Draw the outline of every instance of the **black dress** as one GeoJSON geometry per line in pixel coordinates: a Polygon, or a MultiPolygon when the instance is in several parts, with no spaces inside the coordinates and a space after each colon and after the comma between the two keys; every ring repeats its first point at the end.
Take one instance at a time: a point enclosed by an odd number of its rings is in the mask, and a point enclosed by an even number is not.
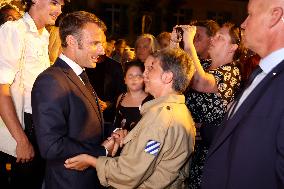
{"type": "Polygon", "coordinates": [[[144,103],[148,101],[153,99],[154,98],[150,95],[149,95],[143,100],[141,105],[139,107],[125,107],[121,105],[121,103],[123,100],[126,94],[127,93],[123,93],[117,107],[116,114],[114,122],[114,127],[117,128],[121,128],[125,129],[129,131],[132,130],[142,117],[140,113],[140,109],[142,104],[144,103]]]}
{"type": "MultiPolygon", "coordinates": [[[[202,124],[201,129],[197,128],[197,132],[200,131],[201,140],[196,140],[194,152],[190,169],[189,188],[192,189],[199,189],[201,182],[202,171],[207,153],[215,133],[220,125],[224,117],[227,110],[227,106],[234,98],[234,96],[239,89],[240,85],[241,78],[239,69],[235,63],[231,63],[219,67],[213,70],[209,70],[208,72],[214,75],[217,82],[218,93],[203,93],[190,89],[185,93],[186,99],[186,104],[190,111],[195,122],[202,124]]],[[[206,60],[202,60],[202,65],[205,70],[210,66],[210,61],[206,60]]]]}

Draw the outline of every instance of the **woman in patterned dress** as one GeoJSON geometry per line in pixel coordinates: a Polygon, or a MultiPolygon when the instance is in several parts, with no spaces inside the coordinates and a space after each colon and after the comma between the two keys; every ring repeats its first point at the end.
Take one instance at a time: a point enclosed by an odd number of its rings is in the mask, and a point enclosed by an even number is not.
{"type": "Polygon", "coordinates": [[[203,68],[197,56],[197,54],[193,44],[193,40],[196,30],[195,26],[182,26],[184,33],[184,37],[185,49],[192,57],[194,59],[196,71],[193,80],[190,91],[186,93],[186,101],[188,108],[189,108],[196,123],[200,128],[200,134],[201,140],[196,141],[195,150],[191,165],[189,185],[191,189],[195,189],[200,188],[200,185],[202,177],[202,171],[204,163],[208,150],[216,131],[220,125],[226,113],[228,104],[232,102],[240,86],[241,76],[237,61],[242,53],[242,48],[240,44],[241,40],[240,41],[239,29],[230,23],[225,23],[212,39],[210,47],[208,51],[212,61],[208,68],[203,68]]]}

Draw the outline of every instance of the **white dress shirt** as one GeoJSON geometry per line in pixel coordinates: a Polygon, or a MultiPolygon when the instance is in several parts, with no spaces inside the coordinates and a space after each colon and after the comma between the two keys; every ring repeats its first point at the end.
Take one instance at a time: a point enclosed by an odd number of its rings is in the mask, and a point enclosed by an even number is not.
{"type": "MultiPolygon", "coordinates": [[[[78,76],[83,72],[83,68],[81,67],[75,62],[66,56],[62,53],[59,55],[59,58],[63,60],[66,64],[68,64],[71,68],[76,74],[78,76]]],[[[81,79],[80,76],[79,78],[81,79]]]]}
{"type": "Polygon", "coordinates": [[[50,66],[50,62],[48,54],[49,35],[48,31],[44,28],[42,32],[43,33],[39,33],[36,26],[34,21],[27,12],[23,17],[17,21],[10,21],[1,26],[0,31],[0,73],[0,84],[12,84],[19,71],[19,67],[21,56],[24,60],[23,67],[23,81],[25,90],[24,107],[24,111],[28,113],[32,113],[31,102],[31,91],[35,80],[40,73],[50,66]]]}

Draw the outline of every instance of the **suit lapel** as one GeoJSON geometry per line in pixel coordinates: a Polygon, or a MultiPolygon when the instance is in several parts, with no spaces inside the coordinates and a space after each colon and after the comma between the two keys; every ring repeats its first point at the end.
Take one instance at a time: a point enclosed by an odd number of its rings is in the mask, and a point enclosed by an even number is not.
{"type": "Polygon", "coordinates": [[[255,88],[243,102],[235,113],[231,118],[227,120],[228,116],[228,113],[227,113],[223,122],[222,121],[221,129],[217,134],[214,141],[213,142],[210,150],[208,154],[208,157],[226,140],[238,125],[243,119],[243,118],[249,114],[249,112],[254,106],[258,101],[261,96],[263,95],[263,91],[265,91],[274,79],[280,74],[284,71],[284,61],[283,61],[277,66],[269,73],[267,75],[255,88]]]}
{"type": "Polygon", "coordinates": [[[80,79],[75,73],[72,69],[72,68],[67,65],[64,61],[59,58],[58,58],[54,65],[55,66],[62,68],[63,71],[66,75],[80,90],[85,97],[86,97],[93,107],[96,113],[99,120],[100,120],[101,126],[103,126],[103,123],[102,114],[99,107],[98,108],[98,104],[96,101],[96,94],[92,94],[83,83],[80,79]]]}

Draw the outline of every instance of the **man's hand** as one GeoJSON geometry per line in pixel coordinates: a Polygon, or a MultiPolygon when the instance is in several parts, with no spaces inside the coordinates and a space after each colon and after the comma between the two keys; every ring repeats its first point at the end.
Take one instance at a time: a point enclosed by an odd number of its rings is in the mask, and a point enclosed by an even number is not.
{"type": "Polygon", "coordinates": [[[123,140],[127,134],[128,132],[128,131],[123,129],[117,128],[111,135],[111,137],[109,137],[102,143],[102,147],[103,146],[107,149],[109,154],[107,155],[114,157],[117,152],[119,148],[123,146],[123,140]]]}
{"type": "Polygon", "coordinates": [[[113,157],[117,151],[119,144],[116,144],[115,139],[112,137],[108,137],[107,140],[106,140],[102,143],[102,147],[103,146],[107,149],[108,153],[108,156],[112,156],[113,157]]]}
{"type": "Polygon", "coordinates": [[[34,150],[32,145],[29,141],[26,136],[21,140],[22,141],[17,142],[16,151],[17,158],[16,162],[26,163],[27,162],[31,161],[34,157],[35,153],[34,155],[34,150]]]}
{"type": "Polygon", "coordinates": [[[80,171],[84,171],[86,169],[90,166],[96,167],[96,158],[92,156],[85,154],[81,154],[74,157],[70,158],[66,160],[64,165],[66,168],[80,171]]]}

